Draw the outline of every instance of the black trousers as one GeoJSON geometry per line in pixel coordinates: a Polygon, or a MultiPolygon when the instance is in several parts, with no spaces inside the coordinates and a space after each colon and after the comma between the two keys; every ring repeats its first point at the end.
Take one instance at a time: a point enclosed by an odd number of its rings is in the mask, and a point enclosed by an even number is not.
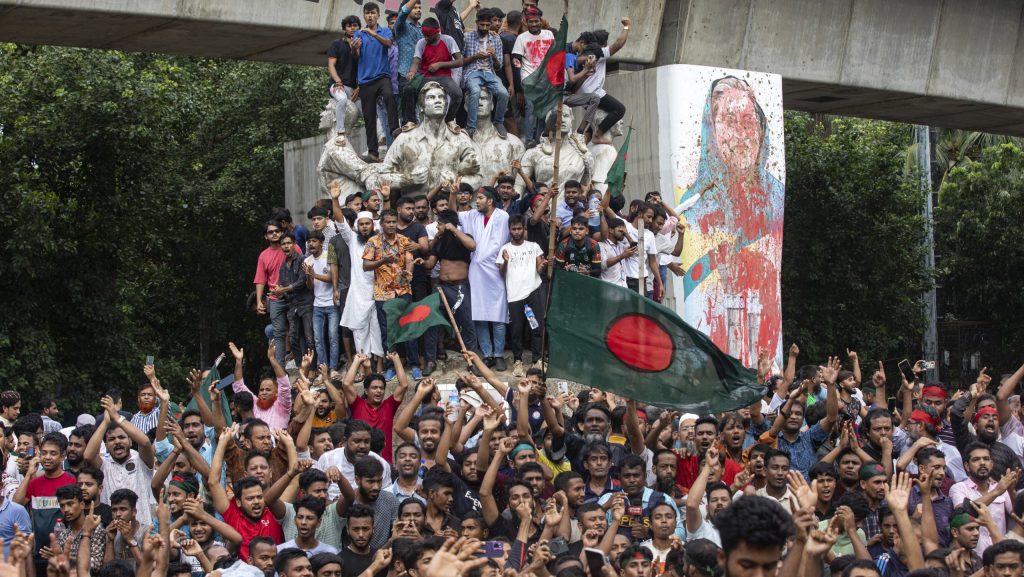
{"type": "Polygon", "coordinates": [[[360,92],[359,96],[365,123],[365,130],[368,152],[379,157],[379,150],[377,126],[377,98],[383,98],[388,118],[384,129],[389,133],[398,128],[398,116],[396,102],[389,77],[386,76],[359,86],[360,92]]]}
{"type": "Polygon", "coordinates": [[[508,303],[509,317],[509,326],[505,341],[511,346],[514,360],[522,360],[524,336],[528,335],[533,362],[541,361],[541,350],[542,332],[544,328],[545,310],[545,287],[542,285],[529,294],[525,299],[508,303]],[[538,322],[538,326],[535,330],[530,327],[525,315],[524,305],[530,306],[538,322]]]}
{"type": "Polygon", "coordinates": [[[619,101],[607,93],[600,101],[598,108],[606,112],[606,116],[599,126],[599,130],[603,133],[608,133],[616,123],[624,117],[626,110],[625,106],[619,101]]]}

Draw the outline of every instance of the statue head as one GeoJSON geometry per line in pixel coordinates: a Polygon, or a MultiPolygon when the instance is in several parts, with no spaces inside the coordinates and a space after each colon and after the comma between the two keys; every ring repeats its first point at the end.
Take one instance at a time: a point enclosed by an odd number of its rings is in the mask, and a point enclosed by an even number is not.
{"type": "MultiPolygon", "coordinates": [[[[572,131],[573,123],[573,117],[572,108],[569,106],[562,106],[562,112],[560,122],[560,129],[563,134],[567,134],[572,131]]],[[[557,108],[548,115],[546,124],[548,132],[550,133],[554,125],[555,117],[557,113],[557,108]]]]}
{"type": "MultiPolygon", "coordinates": [[[[624,117],[614,124],[609,131],[610,137],[620,137],[625,133],[624,124],[624,117]]],[[[596,126],[602,123],[607,115],[607,113],[602,110],[598,110],[595,120],[595,126],[596,126]]]]}
{"type": "Polygon", "coordinates": [[[419,94],[419,104],[420,110],[423,116],[436,121],[445,117],[448,105],[447,96],[441,84],[435,81],[431,81],[424,83],[419,94]]]}
{"type": "MultiPolygon", "coordinates": [[[[490,117],[494,107],[493,95],[485,88],[481,88],[478,105],[478,118],[488,118],[490,117]]],[[[469,100],[467,97],[465,100],[467,110],[469,105],[469,100]]]]}

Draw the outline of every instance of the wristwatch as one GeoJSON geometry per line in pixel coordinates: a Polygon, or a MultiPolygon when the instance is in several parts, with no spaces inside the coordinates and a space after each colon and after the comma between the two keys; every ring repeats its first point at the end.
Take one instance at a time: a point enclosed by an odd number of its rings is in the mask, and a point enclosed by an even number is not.
{"type": "Polygon", "coordinates": [[[134,539],[127,542],[130,549],[131,548],[137,548],[138,546],[138,542],[134,539]]]}

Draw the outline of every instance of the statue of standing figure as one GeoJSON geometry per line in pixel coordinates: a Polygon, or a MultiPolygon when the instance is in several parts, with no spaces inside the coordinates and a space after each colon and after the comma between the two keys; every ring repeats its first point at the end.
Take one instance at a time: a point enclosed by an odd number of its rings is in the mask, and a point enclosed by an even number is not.
{"type": "MultiPolygon", "coordinates": [[[[367,162],[361,157],[352,140],[345,141],[343,145],[337,144],[336,138],[328,138],[317,166],[318,179],[321,197],[329,197],[331,181],[340,180],[342,200],[349,195],[379,188],[379,175],[382,165],[367,162]]],[[[319,129],[333,135],[335,126],[335,101],[328,102],[320,117],[319,129]]],[[[358,106],[349,101],[346,108],[345,120],[346,132],[352,135],[352,128],[359,116],[358,106]]]]}
{"type": "MultiPolygon", "coordinates": [[[[563,106],[558,128],[562,133],[562,140],[559,157],[559,192],[564,192],[565,181],[576,180],[583,184],[590,182],[593,171],[594,159],[580,137],[573,133],[573,118],[572,109],[568,106],[563,106]]],[[[551,183],[554,175],[554,140],[549,129],[548,135],[541,136],[539,144],[526,152],[521,161],[523,172],[536,183],[551,183]]],[[[516,191],[521,197],[525,190],[525,183],[520,177],[515,184],[516,191]]],[[[549,126],[554,126],[553,117],[558,112],[554,111],[549,116],[549,126]]]]}
{"type": "Polygon", "coordinates": [[[478,109],[478,118],[486,120],[479,123],[473,139],[480,152],[479,160],[480,164],[481,182],[488,185],[497,174],[503,170],[506,174],[514,174],[512,167],[513,161],[520,160],[525,152],[525,146],[517,136],[508,133],[506,137],[500,136],[493,123],[486,121],[491,115],[494,108],[493,96],[486,88],[482,88],[480,93],[478,109]]]}
{"type": "Polygon", "coordinates": [[[463,181],[476,189],[481,180],[479,152],[476,145],[465,132],[449,125],[444,121],[449,101],[440,83],[427,81],[421,89],[418,97],[421,121],[417,126],[403,129],[388,150],[381,166],[381,174],[390,181],[391,185],[402,189],[403,196],[410,194],[424,194],[442,181],[453,181],[461,175],[463,181]]]}
{"type": "MultiPolygon", "coordinates": [[[[611,144],[590,142],[589,150],[594,160],[592,180],[593,188],[602,194],[608,189],[607,180],[608,172],[616,160],[619,150],[611,144]]],[[[609,135],[612,139],[624,135],[624,122],[621,118],[609,131],[609,135]]],[[[596,119],[595,126],[601,123],[606,115],[603,111],[598,111],[596,119]]]]}

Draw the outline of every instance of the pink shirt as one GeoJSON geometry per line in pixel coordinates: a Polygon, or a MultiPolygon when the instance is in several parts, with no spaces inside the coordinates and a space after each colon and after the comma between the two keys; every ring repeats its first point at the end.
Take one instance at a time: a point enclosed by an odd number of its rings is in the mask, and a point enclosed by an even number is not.
{"type": "MultiPolygon", "coordinates": [[[[1008,513],[1013,513],[1013,503],[1008,493],[1004,492],[995,499],[988,507],[991,517],[1002,533],[1006,534],[1006,518],[1008,513]]],[[[949,489],[949,496],[954,506],[961,504],[965,497],[973,501],[980,498],[981,494],[975,482],[969,479],[956,483],[949,489]]],[[[992,546],[992,538],[987,528],[982,526],[980,530],[980,536],[975,551],[978,555],[982,555],[987,547],[992,546]]],[[[998,484],[990,479],[986,492],[991,491],[998,484]]]]}
{"type": "MultiPolygon", "coordinates": [[[[268,409],[261,409],[257,403],[258,396],[254,395],[253,416],[266,422],[272,432],[282,429],[287,429],[290,417],[290,411],[292,403],[291,386],[288,376],[284,376],[276,379],[278,386],[278,395],[274,404],[268,409]]],[[[254,394],[244,385],[244,379],[232,382],[232,386],[235,393],[244,392],[254,394]]]]}

